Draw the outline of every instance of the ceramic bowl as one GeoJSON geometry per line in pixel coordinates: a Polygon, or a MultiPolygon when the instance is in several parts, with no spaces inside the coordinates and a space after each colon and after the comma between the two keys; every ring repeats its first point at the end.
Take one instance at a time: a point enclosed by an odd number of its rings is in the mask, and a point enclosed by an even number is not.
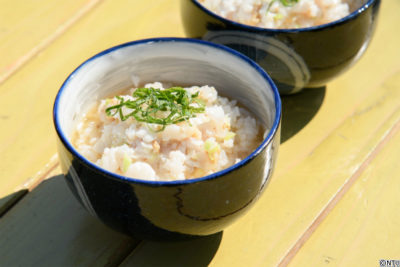
{"type": "Polygon", "coordinates": [[[359,59],[366,49],[371,39],[376,25],[378,12],[381,0],[365,0],[363,5],[345,17],[333,22],[315,27],[292,29],[271,29],[249,26],[226,19],[207,9],[196,0],[181,0],[181,14],[186,36],[194,38],[198,38],[228,46],[248,56],[264,68],[274,81],[281,93],[286,94],[295,93],[306,87],[321,87],[347,69],[359,59]]]}
{"type": "Polygon", "coordinates": [[[159,38],[132,42],[113,47],[94,56],[86,61],[70,74],[58,92],[54,106],[54,122],[58,137],[59,157],[67,183],[75,196],[87,211],[110,227],[138,238],[147,239],[165,240],[207,235],[219,232],[243,214],[253,205],[264,190],[273,170],[280,140],[281,104],[277,89],[264,70],[251,60],[230,48],[199,40],[172,38],[159,38]],[[84,158],[71,144],[71,135],[82,113],[96,100],[114,94],[138,82],[142,83],[164,81],[178,85],[213,85],[223,95],[237,100],[251,111],[265,127],[265,138],[251,154],[240,162],[226,169],[201,178],[179,181],[148,181],[125,177],[105,170],[84,158]]]}

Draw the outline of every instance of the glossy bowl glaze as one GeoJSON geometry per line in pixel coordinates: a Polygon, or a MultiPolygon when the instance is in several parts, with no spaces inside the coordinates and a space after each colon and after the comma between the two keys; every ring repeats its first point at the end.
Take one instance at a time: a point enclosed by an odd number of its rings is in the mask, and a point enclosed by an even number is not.
{"type": "Polygon", "coordinates": [[[314,27],[294,29],[269,29],[250,26],[226,19],[208,10],[196,0],[181,0],[181,14],[184,27],[187,37],[198,38],[228,46],[246,55],[255,61],[267,71],[278,87],[280,93],[287,94],[294,93],[306,87],[321,87],[347,69],[360,58],[366,49],[371,39],[376,25],[378,12],[381,0],[364,0],[365,4],[347,16],[334,22],[314,27]]]}
{"type": "Polygon", "coordinates": [[[255,202],[264,190],[273,170],[280,140],[281,103],[277,89],[264,70],[251,60],[237,52],[226,47],[198,40],[174,38],[159,38],[131,42],[106,50],[89,59],[76,69],[66,80],[59,91],[54,104],[54,122],[58,137],[59,156],[66,181],[77,199],[90,213],[114,229],[142,239],[175,239],[213,234],[220,231],[246,212],[255,202]],[[226,169],[204,177],[180,181],[148,181],[130,178],[111,173],[88,161],[72,146],[70,137],[83,112],[96,100],[116,93],[138,82],[141,84],[155,81],[168,82],[178,85],[214,85],[221,94],[237,100],[251,111],[265,127],[264,140],[249,156],[240,162],[226,169]]]}

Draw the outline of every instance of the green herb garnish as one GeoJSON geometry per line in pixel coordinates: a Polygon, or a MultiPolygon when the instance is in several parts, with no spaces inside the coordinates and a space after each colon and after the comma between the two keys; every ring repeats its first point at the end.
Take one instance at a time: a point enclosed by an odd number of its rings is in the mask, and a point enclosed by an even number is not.
{"type": "Polygon", "coordinates": [[[119,100],[119,104],[107,108],[105,112],[108,116],[112,116],[119,114],[121,120],[124,121],[131,117],[140,122],[162,125],[161,131],[165,129],[166,125],[175,124],[183,121],[187,121],[191,118],[196,117],[196,113],[201,113],[205,110],[203,102],[198,98],[199,92],[192,94],[181,87],[173,87],[163,90],[151,88],[139,88],[134,91],[132,95],[135,99],[131,100],[126,100],[120,96],[115,97],[119,100]],[[129,112],[125,115],[122,109],[124,106],[129,112]]]}
{"type": "Polygon", "coordinates": [[[279,0],[283,6],[284,5],[286,7],[290,7],[296,5],[294,4],[298,3],[299,0],[279,0]]]}

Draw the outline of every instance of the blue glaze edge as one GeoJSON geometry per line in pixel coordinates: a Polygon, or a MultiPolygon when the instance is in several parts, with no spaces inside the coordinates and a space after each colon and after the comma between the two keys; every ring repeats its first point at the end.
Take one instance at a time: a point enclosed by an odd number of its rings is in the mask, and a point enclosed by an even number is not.
{"type": "Polygon", "coordinates": [[[264,70],[256,63],[246,56],[228,47],[221,45],[201,40],[196,39],[172,37],[164,37],[162,38],[154,38],[146,39],[124,43],[105,50],[93,56],[85,61],[72,72],[63,83],[56,96],[53,108],[53,120],[57,134],[61,141],[70,152],[94,170],[101,173],[105,173],[111,177],[119,180],[144,184],[151,186],[169,186],[190,184],[207,180],[215,179],[245,165],[259,154],[271,142],[279,127],[281,119],[281,102],[277,87],[275,85],[272,80],[264,70]],[[171,42],[194,43],[221,49],[239,58],[258,71],[271,87],[274,95],[275,105],[275,118],[271,128],[267,136],[259,146],[248,156],[239,162],[227,168],[209,175],[197,178],[185,180],[165,181],[150,181],[132,178],[120,175],[106,170],[89,161],[78,152],[67,139],[61,129],[58,117],[59,100],[62,96],[65,87],[76,73],[87,64],[97,58],[117,50],[125,47],[143,44],[159,43],[162,42],[171,42]]]}
{"type": "Polygon", "coordinates": [[[349,20],[353,19],[370,7],[373,3],[379,0],[370,0],[359,8],[348,15],[342,18],[325,24],[309,27],[294,29],[293,28],[289,29],[284,29],[266,28],[258,27],[240,23],[232,20],[227,19],[211,11],[201,4],[196,0],[190,0],[199,8],[209,15],[228,24],[231,24],[237,27],[241,27],[247,30],[259,32],[283,33],[298,33],[302,32],[323,30],[323,29],[341,24],[349,20]]]}

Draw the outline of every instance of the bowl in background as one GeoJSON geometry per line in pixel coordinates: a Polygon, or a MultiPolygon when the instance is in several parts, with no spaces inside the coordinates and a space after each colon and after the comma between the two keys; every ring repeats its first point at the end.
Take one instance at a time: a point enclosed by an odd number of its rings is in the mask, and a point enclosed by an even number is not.
{"type": "Polygon", "coordinates": [[[281,104],[278,91],[270,78],[256,63],[239,53],[227,47],[199,40],[175,38],[158,38],[132,42],[113,47],[94,56],[83,63],[68,77],[60,89],[55,100],[53,113],[55,126],[58,136],[58,147],[61,164],[67,183],[75,196],[88,211],[107,225],[117,230],[141,239],[176,239],[213,234],[220,231],[246,212],[255,202],[264,190],[274,168],[280,140],[281,104]],[[139,82],[141,84],[154,81],[167,82],[177,85],[213,85],[223,95],[237,100],[251,111],[266,128],[263,141],[250,155],[240,162],[226,169],[201,178],[179,181],[148,181],[125,177],[105,170],[84,158],[72,145],[70,137],[82,115],[94,101],[114,94],[139,82]]]}
{"type": "Polygon", "coordinates": [[[184,27],[187,37],[198,38],[228,46],[248,56],[264,68],[274,81],[282,94],[289,94],[297,92],[306,87],[321,87],[347,69],[359,59],[366,49],[372,37],[376,24],[380,4],[380,0],[365,0],[363,5],[345,17],[327,24],[307,28],[289,29],[273,29],[250,26],[226,19],[209,10],[196,0],[181,0],[181,14],[184,27]]]}

